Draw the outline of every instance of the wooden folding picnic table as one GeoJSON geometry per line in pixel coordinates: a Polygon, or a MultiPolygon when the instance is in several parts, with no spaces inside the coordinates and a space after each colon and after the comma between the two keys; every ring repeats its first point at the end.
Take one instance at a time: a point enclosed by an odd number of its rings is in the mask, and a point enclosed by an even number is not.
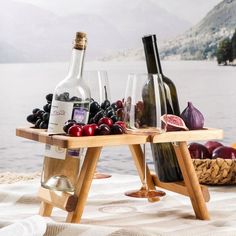
{"type": "MultiPolygon", "coordinates": [[[[40,186],[38,195],[41,200],[40,215],[45,216],[50,216],[54,207],[58,207],[68,212],[66,222],[78,223],[80,222],[87,199],[90,188],[102,148],[107,146],[128,145],[141,180],[144,178],[144,164],[143,153],[140,145],[150,142],[157,143],[172,142],[183,176],[183,181],[167,183],[161,182],[155,174],[150,172],[147,165],[146,174],[147,182],[149,189],[155,189],[155,187],[160,187],[189,197],[191,201],[196,217],[202,220],[207,220],[210,218],[206,204],[210,198],[208,190],[206,186],[200,185],[194,169],[187,145],[189,141],[223,139],[223,131],[219,129],[215,129],[209,128],[201,130],[168,132],[154,135],[142,134],[133,134],[111,135],[83,137],[71,137],[64,135],[56,135],[50,136],[45,130],[30,128],[16,128],[16,134],[17,136],[43,143],[69,149],[87,148],[85,158],[78,178],[75,183],[75,189],[74,193],[54,191],[40,186]]],[[[69,158],[67,164],[71,164],[69,158]]]]}

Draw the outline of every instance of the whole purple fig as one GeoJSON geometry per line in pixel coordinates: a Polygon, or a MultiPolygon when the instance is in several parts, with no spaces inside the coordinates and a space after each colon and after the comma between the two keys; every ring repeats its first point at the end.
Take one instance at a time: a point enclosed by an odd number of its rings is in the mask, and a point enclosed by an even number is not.
{"type": "Polygon", "coordinates": [[[220,157],[218,158],[229,159],[236,159],[236,149],[235,149],[231,147],[225,146],[221,146],[217,148],[213,151],[212,156],[213,159],[220,157]]]}
{"type": "Polygon", "coordinates": [[[196,108],[195,108],[191,102],[188,102],[188,105],[180,115],[183,120],[190,131],[191,130],[195,130],[202,129],[204,125],[204,118],[201,112],[196,108]]]}
{"type": "Polygon", "coordinates": [[[207,141],[204,145],[208,150],[211,155],[212,155],[213,151],[217,148],[221,146],[223,146],[223,144],[219,142],[215,141],[207,141]]]}
{"type": "Polygon", "coordinates": [[[207,148],[203,145],[199,143],[193,142],[194,143],[190,143],[188,146],[189,151],[192,159],[203,159],[210,158],[211,160],[211,156],[207,148]]]}

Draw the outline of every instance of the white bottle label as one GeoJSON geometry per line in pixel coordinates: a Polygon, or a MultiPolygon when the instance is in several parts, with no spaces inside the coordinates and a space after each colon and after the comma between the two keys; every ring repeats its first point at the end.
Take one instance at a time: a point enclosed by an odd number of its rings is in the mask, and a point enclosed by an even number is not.
{"type": "MultiPolygon", "coordinates": [[[[87,121],[89,113],[89,102],[83,102],[85,103],[77,102],[67,102],[55,100],[54,99],[51,108],[49,123],[48,129],[48,133],[53,134],[60,133],[64,133],[63,128],[65,122],[71,119],[72,119],[79,123],[87,123],[87,121]]],[[[47,145],[46,144],[45,152],[45,156],[46,156],[59,159],[65,159],[67,153],[67,149],[63,148],[59,148],[55,146],[47,145]]],[[[72,150],[68,150],[68,155],[77,156],[79,156],[80,151],[78,150],[77,149],[78,154],[75,155],[75,149],[72,153],[72,150]]]]}
{"type": "Polygon", "coordinates": [[[54,146],[47,144],[45,146],[45,156],[48,157],[54,158],[56,159],[60,159],[64,160],[66,157],[67,149],[58,147],[59,146],[54,146]]]}
{"type": "Polygon", "coordinates": [[[71,119],[73,107],[74,104],[73,103],[60,101],[54,100],[51,107],[49,124],[48,129],[48,133],[63,133],[63,127],[66,121],[70,119],[71,119]]]}

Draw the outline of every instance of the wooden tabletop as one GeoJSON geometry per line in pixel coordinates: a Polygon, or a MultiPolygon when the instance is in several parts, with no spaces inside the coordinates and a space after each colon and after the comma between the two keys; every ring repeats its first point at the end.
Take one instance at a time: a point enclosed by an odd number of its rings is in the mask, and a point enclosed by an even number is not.
{"type": "Polygon", "coordinates": [[[223,131],[220,129],[215,129],[209,128],[201,130],[189,131],[166,132],[161,134],[154,135],[142,134],[133,134],[111,135],[107,135],[84,137],[72,137],[65,135],[56,135],[50,136],[45,129],[37,129],[28,127],[16,128],[16,134],[17,136],[43,143],[58,146],[64,148],[71,148],[90,147],[111,146],[120,145],[143,144],[147,142],[159,143],[168,142],[192,141],[195,140],[204,140],[223,139],[223,131]]]}
{"type": "Polygon", "coordinates": [[[111,146],[120,145],[143,144],[148,142],[149,136],[147,135],[121,134],[122,135],[110,135],[90,136],[76,137],[72,137],[65,135],[56,135],[50,136],[46,130],[31,128],[16,128],[16,134],[17,136],[47,144],[58,146],[64,148],[69,148],[92,147],[111,146]]]}
{"type": "Polygon", "coordinates": [[[203,128],[205,129],[199,130],[183,131],[179,131],[165,132],[161,134],[154,135],[150,141],[154,143],[174,142],[189,141],[195,141],[214,140],[218,140],[223,139],[223,130],[221,129],[207,128],[203,128]]]}

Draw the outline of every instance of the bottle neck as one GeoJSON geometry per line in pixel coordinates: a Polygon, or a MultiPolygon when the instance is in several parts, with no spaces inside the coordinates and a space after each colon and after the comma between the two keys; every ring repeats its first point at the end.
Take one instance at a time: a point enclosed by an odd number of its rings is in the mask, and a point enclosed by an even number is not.
{"type": "Polygon", "coordinates": [[[156,40],[156,38],[152,35],[150,36],[143,37],[143,41],[144,49],[145,54],[146,62],[148,73],[157,74],[155,73],[163,75],[159,55],[156,40]]]}
{"type": "Polygon", "coordinates": [[[78,78],[78,79],[82,78],[83,67],[85,52],[85,50],[81,50],[73,48],[72,53],[72,57],[69,69],[68,76],[70,78],[78,78]]]}

